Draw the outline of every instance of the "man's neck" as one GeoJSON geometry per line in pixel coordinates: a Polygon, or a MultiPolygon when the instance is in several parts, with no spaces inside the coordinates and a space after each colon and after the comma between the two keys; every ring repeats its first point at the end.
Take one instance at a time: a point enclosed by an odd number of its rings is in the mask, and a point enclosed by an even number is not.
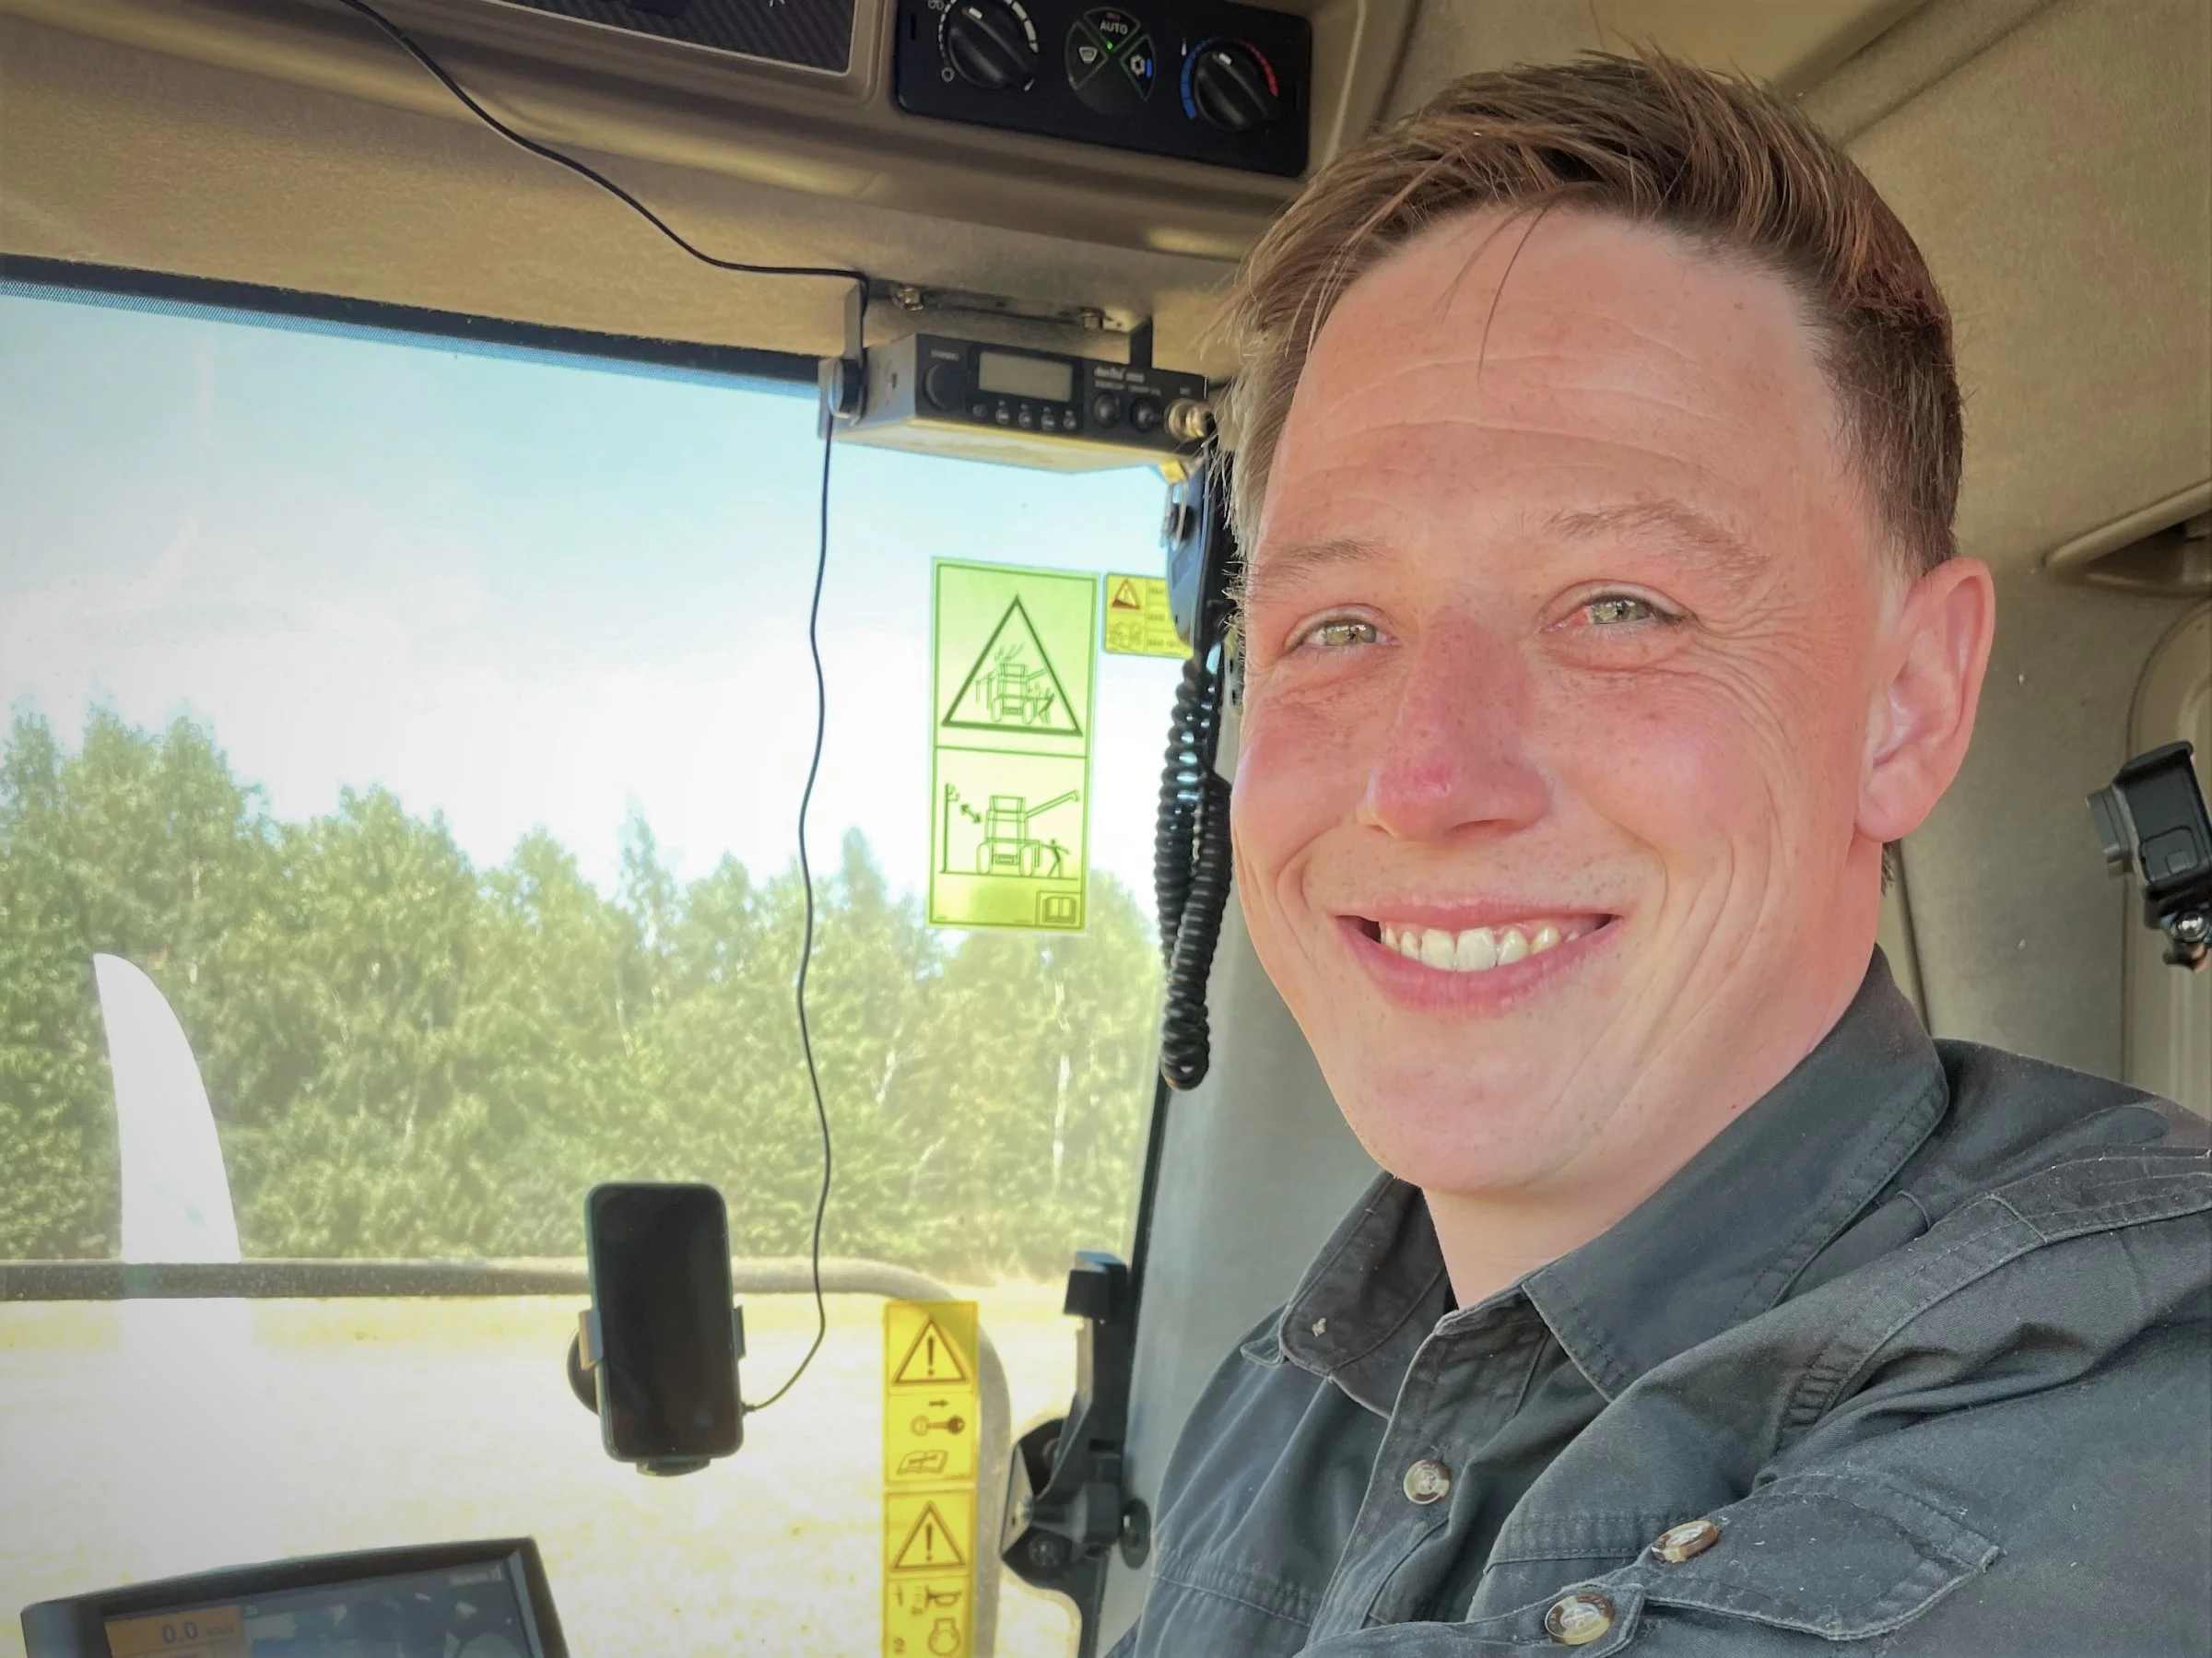
{"type": "Polygon", "coordinates": [[[1468,1193],[1422,1188],[1458,1307],[1472,1307],[1600,1235],[1650,1198],[1720,1133],[1794,1070],[1837,1024],[1853,1001],[1865,973],[1861,971],[1803,997],[1797,1017],[1784,1022],[1772,1017],[1782,998],[1770,998],[1767,1042],[1725,1044],[1735,1063],[1727,1074],[1707,1071],[1653,1089],[1652,1098],[1627,1102],[1608,1115],[1613,1125],[1571,1166],[1537,1186],[1468,1193]]]}

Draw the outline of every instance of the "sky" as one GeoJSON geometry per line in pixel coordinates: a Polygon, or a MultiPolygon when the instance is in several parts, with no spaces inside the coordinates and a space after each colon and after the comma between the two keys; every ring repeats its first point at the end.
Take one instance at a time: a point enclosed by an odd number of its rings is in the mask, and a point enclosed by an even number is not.
{"type": "MultiPolygon", "coordinates": [[[[201,722],[282,819],[329,813],[343,787],[385,786],[420,817],[438,812],[479,867],[502,862],[530,829],[545,827],[610,891],[626,819],[641,815],[677,875],[692,879],[732,853],[758,873],[789,864],[814,711],[805,632],[821,459],[811,395],[546,358],[0,291],[0,710],[41,713],[73,748],[96,705],[148,727],[184,714],[201,722]]],[[[1077,570],[1157,573],[1164,482],[1149,468],[1068,476],[839,444],[833,461],[829,566],[820,623],[830,694],[827,747],[808,838],[818,868],[850,825],[864,829],[895,887],[919,891],[927,862],[930,564],[941,557],[1077,570]]],[[[1092,765],[1091,862],[1148,896],[1154,802],[1177,663],[1106,655],[1099,663],[1092,765]]]]}

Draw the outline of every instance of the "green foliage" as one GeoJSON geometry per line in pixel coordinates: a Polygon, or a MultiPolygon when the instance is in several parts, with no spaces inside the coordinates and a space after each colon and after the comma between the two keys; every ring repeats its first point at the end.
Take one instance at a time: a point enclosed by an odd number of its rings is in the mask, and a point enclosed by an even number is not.
{"type": "MultiPolygon", "coordinates": [[[[347,792],[327,817],[278,823],[199,726],[181,721],[157,735],[98,713],[74,757],[31,715],[16,719],[0,769],[0,1258],[112,1254],[117,1232],[112,1103],[90,957],[111,951],[145,968],[178,1011],[215,1108],[246,1252],[261,1256],[572,1254],[580,1252],[582,1194],[598,1179],[705,1179],[725,1192],[739,1253],[792,1254],[807,1247],[820,1146],[793,1000],[806,897],[794,869],[761,883],[734,859],[688,885],[672,876],[642,820],[627,828],[618,893],[603,896],[549,835],[531,834],[499,868],[476,870],[439,818],[419,821],[385,791],[347,792]]],[[[1159,965],[1147,922],[1124,888],[1096,875],[1087,935],[937,935],[885,879],[855,830],[832,874],[819,876],[808,1002],[813,1048],[836,1139],[838,1174],[825,1239],[830,1252],[887,1257],[946,1275],[1052,1272],[1078,1246],[1118,1246],[1127,1228],[1150,1102],[1159,965]]]]}

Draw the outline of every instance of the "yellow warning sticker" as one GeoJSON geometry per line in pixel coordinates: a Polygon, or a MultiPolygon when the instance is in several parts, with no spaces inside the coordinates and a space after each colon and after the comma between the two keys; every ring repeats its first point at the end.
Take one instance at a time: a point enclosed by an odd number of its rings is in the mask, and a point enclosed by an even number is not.
{"type": "Polygon", "coordinates": [[[1098,582],[1094,576],[940,560],[934,567],[931,848],[927,919],[935,926],[1078,931],[1086,924],[1089,735],[1092,713],[1098,582]]]}
{"type": "Polygon", "coordinates": [[[887,1542],[889,1546],[888,1570],[893,1574],[926,1573],[938,1574],[968,1568],[973,1543],[973,1493],[941,1492],[887,1497],[887,1542]]]}
{"type": "Polygon", "coordinates": [[[972,1487],[978,1472],[980,1390],[976,1381],[977,1308],[973,1302],[889,1302],[885,1311],[885,1489],[900,1490],[950,1484],[972,1487]]]}
{"type": "Polygon", "coordinates": [[[888,1658],[967,1658],[972,1653],[981,1399],[978,1306],[971,1301],[888,1301],[884,1313],[884,1435],[885,1461],[883,1653],[888,1658]]]}
{"type": "Polygon", "coordinates": [[[883,1650],[888,1658],[966,1658],[972,1652],[971,1582],[966,1575],[902,1578],[887,1583],[883,1650]]]}
{"type": "Polygon", "coordinates": [[[1103,612],[1102,649],[1109,653],[1176,657],[1189,656],[1190,651],[1176,635],[1167,582],[1162,578],[1111,573],[1105,577],[1107,600],[1103,612]]]}
{"type": "Polygon", "coordinates": [[[969,1303],[952,1304],[942,1323],[936,1310],[927,1303],[900,1303],[907,1311],[924,1314],[904,1355],[891,1372],[890,1385],[931,1388],[971,1384],[975,1328],[972,1309],[965,1320],[959,1318],[957,1309],[969,1309],[969,1303]]]}

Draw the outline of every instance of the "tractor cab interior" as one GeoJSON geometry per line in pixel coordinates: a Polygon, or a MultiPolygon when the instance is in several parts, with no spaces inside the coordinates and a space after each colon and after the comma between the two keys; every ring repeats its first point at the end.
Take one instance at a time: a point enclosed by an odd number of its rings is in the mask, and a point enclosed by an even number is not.
{"type": "Polygon", "coordinates": [[[1233,537],[1211,438],[1232,348],[1215,320],[1235,263],[1317,168],[1466,72],[1648,46],[1774,84],[1849,151],[1915,237],[1952,305],[1968,424],[1959,547],[1994,570],[2000,623],[1972,747],[1955,787],[1896,853],[1880,942],[1927,1027],[2124,1080],[2212,1115],[2212,973],[2175,970],[2189,923],[2144,924],[2172,755],[2085,813],[2128,759],[2182,741],[2212,757],[2212,13],[2198,0],[0,0],[0,1656],[738,1652],[951,1658],[1104,1653],[1139,1613],[1166,1459],[1215,1366],[1285,1295],[1374,1173],[1250,944],[1229,867],[1233,537]]]}

